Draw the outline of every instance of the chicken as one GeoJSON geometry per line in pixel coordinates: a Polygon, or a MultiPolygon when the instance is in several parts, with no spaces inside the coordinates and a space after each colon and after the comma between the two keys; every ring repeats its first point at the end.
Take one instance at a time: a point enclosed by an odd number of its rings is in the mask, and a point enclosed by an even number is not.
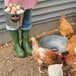
{"type": "Polygon", "coordinates": [[[76,76],[76,72],[75,70],[72,74],[72,76],[76,76]]]}
{"type": "Polygon", "coordinates": [[[50,65],[48,68],[48,75],[51,76],[63,76],[63,68],[62,70],[63,65],[61,64],[53,64],[55,65],[50,65]]]}
{"type": "MultiPolygon", "coordinates": [[[[48,65],[52,64],[56,62],[57,58],[58,57],[56,53],[51,50],[45,48],[39,47],[38,43],[34,37],[31,37],[32,45],[32,55],[34,59],[37,63],[38,66],[44,65],[42,64],[48,64],[48,65]]],[[[39,68],[40,73],[41,71],[40,70],[40,66],[39,68]]]]}
{"type": "Polygon", "coordinates": [[[65,13],[63,13],[59,21],[59,30],[62,35],[67,38],[69,38],[73,33],[73,28],[71,24],[67,21],[65,17],[65,13]]]}
{"type": "Polygon", "coordinates": [[[63,60],[64,60],[66,64],[73,68],[76,68],[76,54],[71,55],[63,56],[63,60]]]}
{"type": "Polygon", "coordinates": [[[66,47],[69,54],[70,55],[75,54],[76,52],[76,35],[73,35],[69,40],[67,43],[66,47]]]}

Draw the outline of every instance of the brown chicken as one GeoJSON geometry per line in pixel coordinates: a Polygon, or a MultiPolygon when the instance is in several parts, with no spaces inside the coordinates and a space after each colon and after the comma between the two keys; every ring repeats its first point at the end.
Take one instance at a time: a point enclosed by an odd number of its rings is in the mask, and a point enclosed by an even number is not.
{"type": "Polygon", "coordinates": [[[67,43],[67,47],[66,45],[67,49],[67,50],[69,54],[70,55],[75,54],[76,52],[76,35],[73,35],[69,40],[67,43]]]}
{"type": "Polygon", "coordinates": [[[63,56],[63,60],[64,60],[66,64],[73,68],[76,68],[76,54],[71,55],[63,56]]]}
{"type": "Polygon", "coordinates": [[[76,76],[76,72],[75,70],[72,74],[72,76],[76,76]]]}
{"type": "Polygon", "coordinates": [[[73,28],[71,24],[67,21],[65,17],[65,13],[63,13],[59,21],[59,30],[62,35],[67,38],[69,38],[73,33],[73,28]]]}
{"type": "MultiPolygon", "coordinates": [[[[38,43],[34,37],[31,37],[32,45],[32,50],[33,48],[32,53],[32,55],[34,59],[37,63],[38,66],[40,66],[44,64],[48,64],[49,65],[55,63],[57,59],[57,54],[54,52],[50,50],[45,48],[39,47],[38,43]]],[[[41,72],[40,69],[39,67],[39,71],[41,72]]]]}

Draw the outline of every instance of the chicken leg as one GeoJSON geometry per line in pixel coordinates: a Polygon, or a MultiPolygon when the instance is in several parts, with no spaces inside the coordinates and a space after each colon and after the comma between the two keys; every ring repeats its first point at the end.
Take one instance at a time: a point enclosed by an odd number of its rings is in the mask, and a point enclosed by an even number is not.
{"type": "Polygon", "coordinates": [[[41,66],[38,66],[39,73],[45,73],[41,70],[41,66]]]}

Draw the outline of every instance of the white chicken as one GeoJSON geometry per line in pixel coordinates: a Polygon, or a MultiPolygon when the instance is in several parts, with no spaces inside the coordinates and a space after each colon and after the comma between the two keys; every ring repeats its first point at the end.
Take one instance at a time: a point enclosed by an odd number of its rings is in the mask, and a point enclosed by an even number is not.
{"type": "Polygon", "coordinates": [[[49,65],[48,68],[48,75],[51,76],[63,76],[63,70],[62,69],[63,65],[61,64],[56,64],[52,65],[49,65]]]}

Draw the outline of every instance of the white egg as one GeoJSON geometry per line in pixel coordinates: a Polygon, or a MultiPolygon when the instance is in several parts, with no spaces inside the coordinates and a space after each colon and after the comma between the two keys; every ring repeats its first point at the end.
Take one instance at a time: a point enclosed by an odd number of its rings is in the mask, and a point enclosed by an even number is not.
{"type": "Polygon", "coordinates": [[[5,12],[10,12],[11,9],[9,7],[5,9],[5,12]]]}
{"type": "Polygon", "coordinates": [[[76,54],[76,48],[75,46],[74,51],[76,54]]]}
{"type": "Polygon", "coordinates": [[[20,12],[23,13],[24,13],[24,10],[21,9],[20,12]]]}
{"type": "Polygon", "coordinates": [[[21,11],[17,11],[17,14],[21,14],[21,11]]]}
{"type": "Polygon", "coordinates": [[[19,9],[22,7],[19,5],[17,5],[16,8],[19,9]]]}

